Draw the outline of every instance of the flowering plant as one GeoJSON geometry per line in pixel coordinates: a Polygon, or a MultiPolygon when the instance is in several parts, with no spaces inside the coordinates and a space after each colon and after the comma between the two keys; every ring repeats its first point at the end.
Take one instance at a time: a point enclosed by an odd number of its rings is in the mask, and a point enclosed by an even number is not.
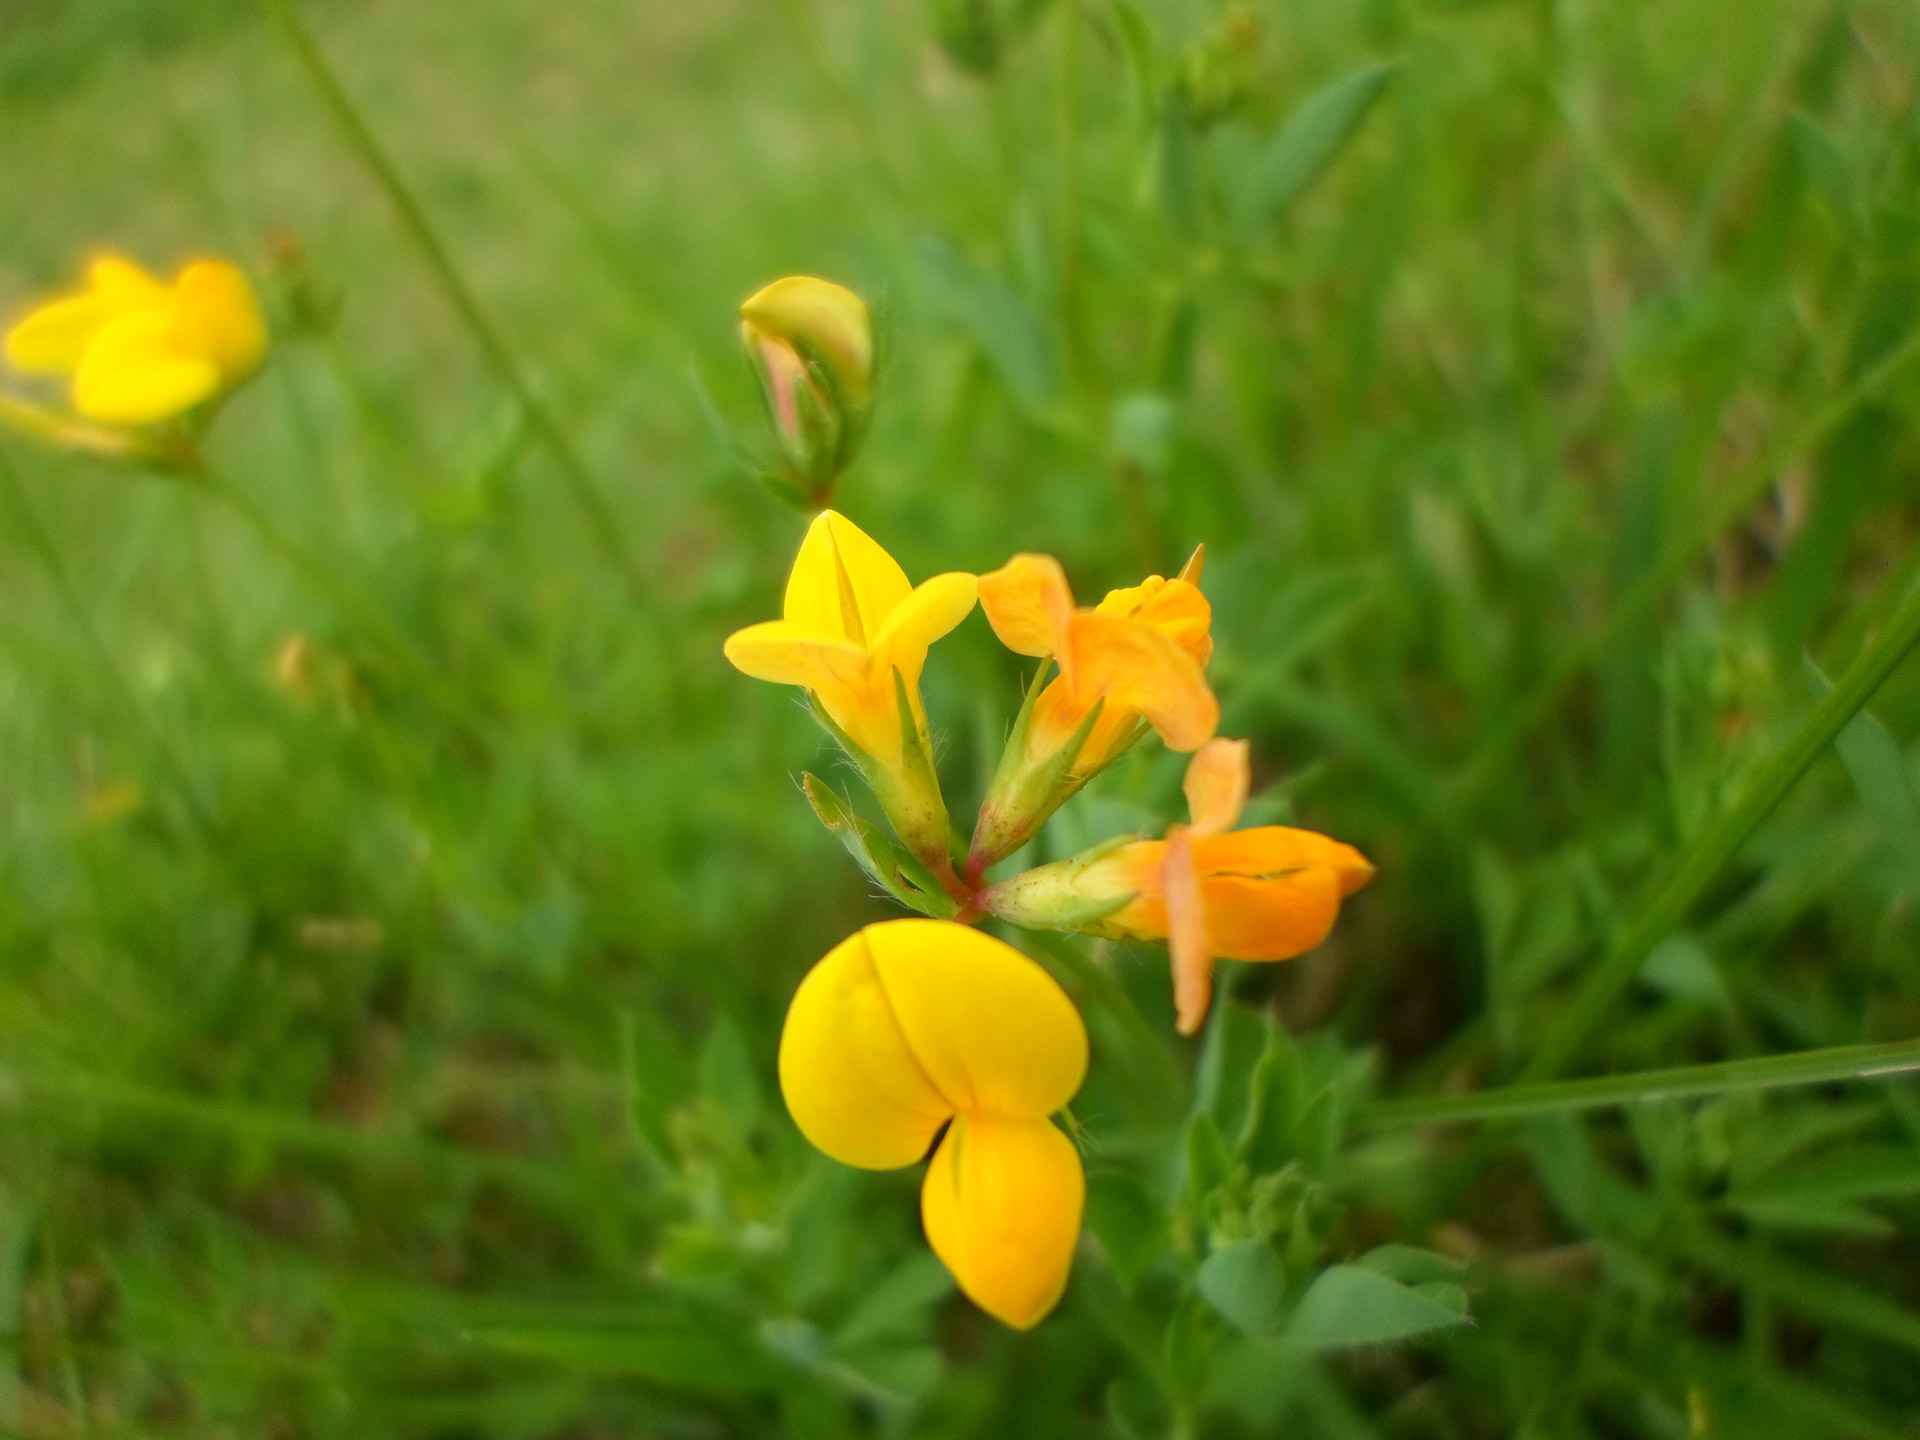
{"type": "MultiPolygon", "coordinates": [[[[842,514],[824,509],[810,523],[787,581],[782,617],[737,631],[724,654],[744,674],[805,689],[813,714],[869,785],[894,834],[889,838],[813,774],[802,785],[819,818],[891,897],[926,918],[872,924],[831,951],[804,979],[788,1011],[780,1048],[780,1084],[796,1124],[819,1149],[851,1166],[891,1170],[930,1155],[921,1211],[928,1240],[970,1299],[1007,1324],[1027,1329],[1053,1308],[1066,1282],[1086,1196],[1079,1151],[1049,1117],[1071,1101],[1087,1069],[1087,1035],[1071,1000],[1036,962],[972,926],[990,917],[1018,927],[1168,943],[1180,1034],[1197,1033],[1208,1009],[1215,956],[1273,962],[1301,954],[1326,938],[1343,900],[1370,880],[1373,868],[1351,845],[1282,825],[1234,831],[1250,789],[1249,746],[1215,737],[1221,710],[1203,672],[1212,652],[1211,609],[1201,589],[1203,549],[1173,578],[1154,575],[1079,608],[1057,559],[1022,553],[987,575],[946,572],[914,586],[888,551],[842,514]],[[977,601],[1007,648],[1040,661],[964,850],[958,845],[936,770],[932,735],[919,684],[930,646],[964,621],[977,601]],[[1152,731],[1171,750],[1193,753],[1185,783],[1192,819],[1157,840],[1122,834],[1080,855],[988,883],[988,870],[1018,853],[1068,798],[1152,731]]],[[[869,405],[871,344],[849,344],[850,291],[797,277],[768,286],[744,306],[746,346],[765,375],[769,416],[795,456],[821,453],[809,437],[845,432],[837,409],[850,393],[869,405]]]]}

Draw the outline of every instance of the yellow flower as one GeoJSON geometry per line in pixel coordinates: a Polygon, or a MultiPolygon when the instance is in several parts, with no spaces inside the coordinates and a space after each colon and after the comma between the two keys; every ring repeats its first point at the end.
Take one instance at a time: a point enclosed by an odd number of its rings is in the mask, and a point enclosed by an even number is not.
{"type": "Polygon", "coordinates": [[[905,919],[869,925],[830,952],[804,979],[790,1006],[780,1043],[778,1076],[790,1113],[807,1140],[841,1163],[871,1169],[892,1169],[919,1161],[945,1126],[922,1186],[922,1219],[929,1243],[973,1302],[1010,1326],[1029,1328],[1050,1312],[1065,1286],[1084,1208],[1084,1176],[1076,1147],[1049,1119],[1078,1091],[1087,1065],[1086,1033],[1072,1002],[1044,970],[1003,942],[952,921],[905,919]]]}
{"type": "Polygon", "coordinates": [[[1218,725],[1219,706],[1202,673],[1212,651],[1209,604],[1196,586],[1205,557],[1202,548],[1174,580],[1152,575],[1138,586],[1110,591],[1097,607],[1077,609],[1059,562],[1046,555],[1019,554],[999,570],[980,577],[980,604],[999,639],[1018,654],[1054,658],[1061,672],[1024,711],[983,806],[971,849],[968,872],[976,881],[986,867],[1024,844],[1059,805],[1152,727],[1173,751],[1192,751],[1211,737],[1218,725]]]}
{"type": "Polygon", "coordinates": [[[865,303],[849,289],[814,277],[797,276],[775,281],[748,299],[741,307],[743,341],[762,386],[769,416],[801,495],[824,501],[838,475],[850,464],[864,437],[871,412],[874,348],[871,320],[865,303]]]}
{"type": "Polygon", "coordinates": [[[239,269],[225,260],[199,260],[184,266],[170,287],[123,257],[105,255],[92,262],[85,292],[52,301],[27,315],[5,337],[8,362],[25,373],[71,376],[72,407],[84,418],[115,425],[143,425],[180,415],[240,385],[261,365],[267,346],[266,326],[250,284],[239,269]]]}
{"type": "Polygon", "coordinates": [[[1192,824],[1171,826],[1162,841],[1136,841],[1025,872],[984,893],[978,903],[987,912],[1032,927],[1075,929],[1117,938],[1168,941],[1173,971],[1178,1030],[1185,1035],[1197,1032],[1210,1003],[1214,957],[1259,961],[1288,960],[1320,944],[1331,930],[1343,899],[1362,888],[1376,872],[1355,848],[1311,831],[1278,826],[1231,831],[1246,801],[1249,779],[1246,741],[1212,740],[1195,754],[1184,780],[1192,824]]]}
{"type": "Polygon", "coordinates": [[[813,520],[789,576],[781,619],[746,627],[725,641],[725,655],[740,671],[762,680],[802,686],[859,763],[902,839],[945,882],[952,876],[947,815],[933,770],[931,746],[918,682],[930,644],[953,629],[972,610],[978,589],[975,576],[957,572],[938,575],[915,588],[886,551],[845,517],[827,510],[813,520]]]}

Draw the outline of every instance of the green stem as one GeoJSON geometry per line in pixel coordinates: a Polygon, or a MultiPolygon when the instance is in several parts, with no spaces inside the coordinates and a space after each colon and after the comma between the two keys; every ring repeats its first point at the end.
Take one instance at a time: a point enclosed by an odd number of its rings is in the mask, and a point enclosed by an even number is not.
{"type": "Polygon", "coordinates": [[[1646,907],[1617,937],[1601,962],[1586,977],[1569,1008],[1556,1019],[1540,1048],[1522,1073],[1530,1081],[1551,1077],[1573,1059],[1607,1009],[1629,985],[1650,948],[1679,924],[1689,908],[1759,825],[1920,640],[1920,588],[1913,589],[1884,630],[1805,719],[1784,747],[1769,761],[1731,810],[1682,858],[1646,907]]]}
{"type": "Polygon", "coordinates": [[[1474,795],[1482,785],[1508,773],[1501,761],[1554,711],[1571,686],[1624,629],[1648,613],[1726,528],[1748,512],[1790,462],[1818,445],[1920,353],[1920,330],[1914,331],[1776,446],[1768,448],[1696,525],[1677,536],[1618,601],[1600,625],[1561,649],[1549,669],[1505,716],[1469,760],[1447,781],[1451,799],[1457,804],[1474,795]]]}
{"type": "Polygon", "coordinates": [[[1104,968],[1083,953],[1077,943],[1024,930],[1023,937],[1055,961],[1084,992],[1116,1020],[1154,1070],[1158,1083],[1166,1088],[1166,1093],[1177,1093],[1187,1083],[1160,1033],[1148,1023],[1122,987],[1104,968]]]}
{"type": "Polygon", "coordinates": [[[1062,324],[1073,369],[1090,407],[1097,412],[1100,402],[1100,376],[1086,328],[1081,281],[1081,246],[1079,136],[1081,14],[1079,0],[1068,0],[1060,6],[1056,86],[1059,194],[1058,282],[1062,324]]]}
{"type": "Polygon", "coordinates": [[[518,364],[496,324],[481,305],[424,210],[318,48],[291,0],[256,0],[279,30],[358,156],[382,190],[496,376],[517,401],[532,428],[551,452],[597,543],[638,600],[648,599],[648,588],[644,572],[586,464],[518,364]]]}
{"type": "Polygon", "coordinates": [[[1623,1105],[1920,1073],[1920,1039],[1827,1049],[1614,1076],[1503,1087],[1485,1092],[1372,1102],[1357,1111],[1354,1123],[1364,1129],[1382,1129],[1442,1123],[1484,1122],[1623,1105]]]}

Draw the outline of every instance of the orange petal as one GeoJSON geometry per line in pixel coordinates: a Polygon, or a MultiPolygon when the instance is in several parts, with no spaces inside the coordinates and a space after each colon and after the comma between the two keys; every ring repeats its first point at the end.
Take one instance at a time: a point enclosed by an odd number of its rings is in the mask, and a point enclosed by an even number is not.
{"type": "Polygon", "coordinates": [[[1202,543],[1197,545],[1176,578],[1197,587],[1203,575],[1206,553],[1206,545],[1202,543]]]}
{"type": "Polygon", "coordinates": [[[1173,751],[1193,751],[1213,735],[1219,719],[1219,706],[1197,662],[1175,642],[1148,624],[1094,611],[1081,611],[1070,617],[1069,634],[1075,669],[1072,685],[1081,697],[1106,696],[1108,713],[1120,708],[1142,715],[1173,751]]]}
{"type": "Polygon", "coordinates": [[[1264,827],[1196,841],[1194,863],[1204,901],[1208,939],[1216,955],[1242,960],[1271,961],[1289,959],[1317,946],[1325,939],[1337,918],[1341,899],[1369,881],[1374,870],[1354,848],[1311,832],[1282,827],[1264,827]]]}
{"type": "Polygon", "coordinates": [[[1167,834],[1163,884],[1176,1009],[1176,1028],[1181,1035],[1192,1035],[1199,1030],[1210,1004],[1214,958],[1209,948],[1207,919],[1200,881],[1194,872],[1192,843],[1184,826],[1174,825],[1167,834]]]}
{"type": "Polygon", "coordinates": [[[1015,555],[1004,567],[979,577],[979,600],[991,626],[1004,645],[1016,653],[1038,658],[1058,654],[1067,617],[1073,609],[1072,593],[1062,568],[1052,556],[1024,553],[1015,555]]]}
{"type": "Polygon", "coordinates": [[[961,1116],[954,1121],[931,1161],[922,1189],[922,1219],[928,1242],[971,1300],[1001,1321],[1020,1330],[1032,1327],[1053,1308],[1066,1284],[1084,1210],[1085,1180],[1079,1156],[1070,1139],[1048,1120],[1010,1120],[984,1116],[961,1116]]]}
{"type": "Polygon", "coordinates": [[[1245,805],[1250,785],[1249,746],[1245,740],[1233,741],[1217,738],[1201,746],[1189,763],[1183,783],[1192,821],[1192,832],[1196,837],[1217,835],[1229,830],[1238,819],[1245,805]]]}

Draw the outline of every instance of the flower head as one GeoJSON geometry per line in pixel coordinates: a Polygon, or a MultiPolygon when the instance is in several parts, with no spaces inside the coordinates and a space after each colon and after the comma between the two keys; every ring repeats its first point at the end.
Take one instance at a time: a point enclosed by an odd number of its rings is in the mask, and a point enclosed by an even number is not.
{"type": "Polygon", "coordinates": [[[1004,942],[950,921],[911,919],[869,925],[830,952],[804,979],[789,1008],[780,1043],[778,1076],[790,1113],[808,1141],[842,1163],[872,1169],[892,1169],[918,1161],[946,1127],[922,1185],[922,1219],[929,1242],[971,1300],[1009,1325],[1027,1329],[1050,1311],[1065,1286],[1084,1206],[1084,1177],[1076,1147],[1048,1118],[1067,1104],[1083,1080],[1087,1062],[1087,1035],[1072,1002],[1044,970],[1004,942]]]}
{"type": "Polygon", "coordinates": [[[1024,843],[1055,808],[1151,728],[1175,751],[1192,751],[1214,735],[1220,708],[1202,672],[1212,652],[1210,605],[1197,587],[1204,551],[1198,551],[1178,578],[1149,577],[1138,586],[1113,590],[1094,608],[1076,608],[1065,574],[1052,556],[1019,554],[999,570],[980,577],[980,604],[1000,640],[1018,654],[1053,658],[1061,672],[1029,704],[992,786],[974,838],[972,868],[982,869],[1024,843]]]}
{"type": "Polygon", "coordinates": [[[49,302],[25,316],[5,337],[6,357],[15,368],[27,373],[70,376],[73,409],[88,419],[111,425],[143,425],[175,417],[239,386],[260,366],[267,348],[267,328],[251,286],[239,268],[224,260],[197,260],[184,267],[169,286],[129,260],[107,254],[92,262],[85,291],[49,302]]]}
{"type": "Polygon", "coordinates": [[[1171,826],[1161,841],[1136,841],[1091,852],[1087,857],[1036,868],[996,886],[981,898],[982,908],[1016,923],[1168,943],[1174,976],[1177,1027],[1182,1035],[1197,1032],[1209,1006],[1215,957],[1255,961],[1288,960],[1322,943],[1333,926],[1342,900],[1368,883],[1375,869],[1355,848],[1317,833],[1278,825],[1233,831],[1248,793],[1248,755],[1245,741],[1212,740],[1189,763],[1185,784],[1192,824],[1171,826]]]}
{"type": "Polygon", "coordinates": [[[806,688],[822,715],[853,752],[903,839],[929,864],[950,874],[946,814],[932,770],[931,749],[918,683],[929,646],[960,623],[976,603],[977,581],[971,574],[949,572],[912,587],[897,562],[855,524],[828,510],[812,521],[789,576],[781,619],[747,627],[727,638],[724,654],[738,669],[752,677],[806,688]]]}
{"type": "Polygon", "coordinates": [[[812,277],[794,276],[775,281],[748,299],[741,307],[743,343],[761,384],[770,419],[783,454],[804,495],[825,499],[838,475],[850,464],[863,439],[872,408],[874,347],[871,319],[865,302],[845,287],[812,277]]]}

